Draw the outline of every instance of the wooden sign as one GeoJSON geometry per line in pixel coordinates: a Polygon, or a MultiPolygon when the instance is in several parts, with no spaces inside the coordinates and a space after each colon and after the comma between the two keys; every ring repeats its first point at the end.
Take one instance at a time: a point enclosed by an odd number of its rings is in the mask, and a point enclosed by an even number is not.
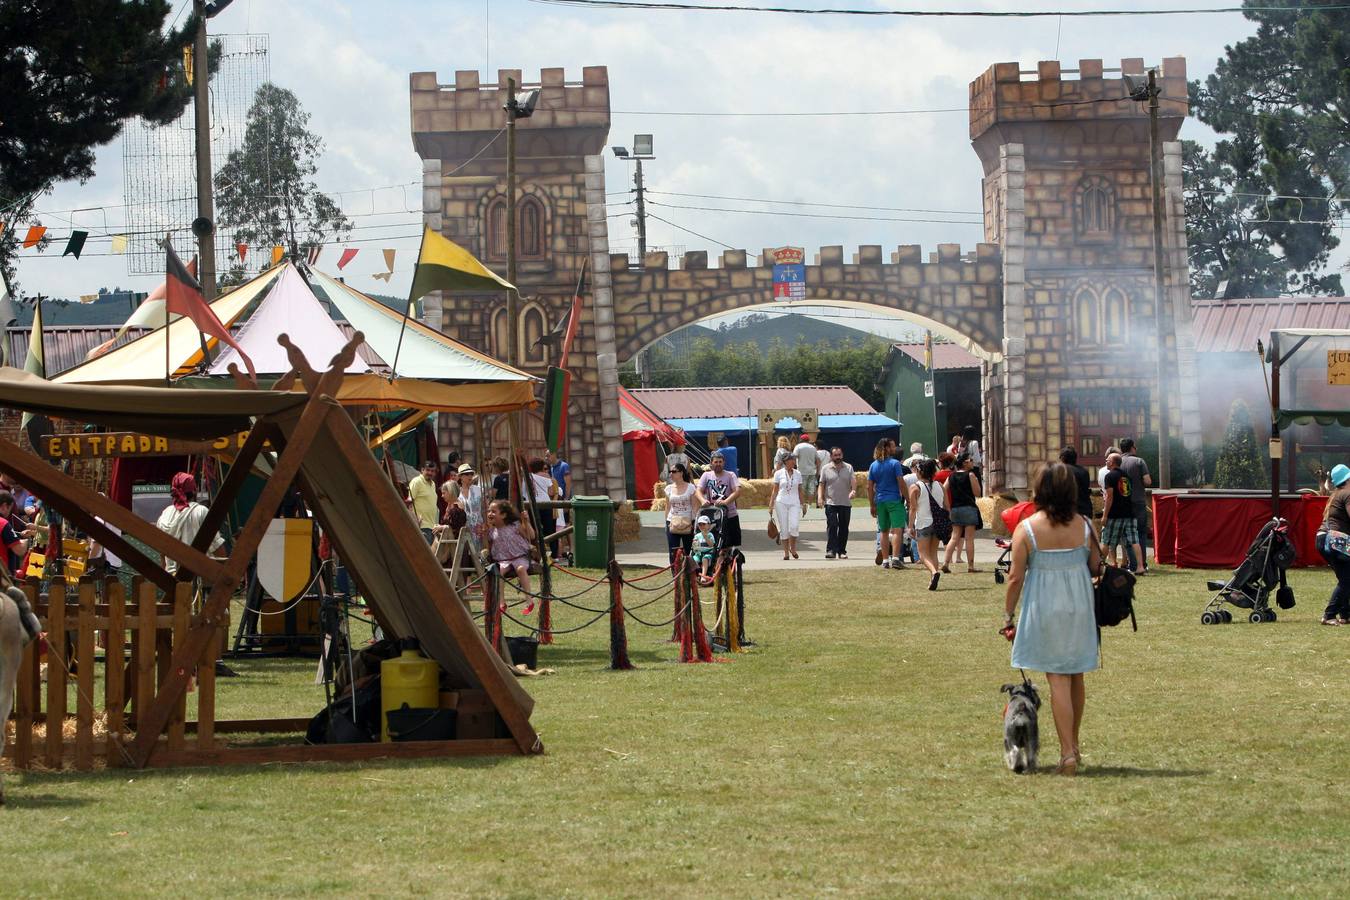
{"type": "Polygon", "coordinates": [[[80,459],[209,454],[240,450],[248,436],[248,431],[207,441],[189,441],[127,432],[81,433],[42,435],[37,445],[51,459],[80,459]]]}
{"type": "Polygon", "coordinates": [[[758,429],[761,434],[774,432],[778,422],[786,418],[791,418],[797,420],[801,431],[813,433],[817,430],[818,418],[818,410],[802,408],[786,408],[782,409],[759,409],[758,414],[758,429]]]}
{"type": "Polygon", "coordinates": [[[1328,385],[1350,385],[1350,351],[1342,350],[1327,350],[1328,385]]]}

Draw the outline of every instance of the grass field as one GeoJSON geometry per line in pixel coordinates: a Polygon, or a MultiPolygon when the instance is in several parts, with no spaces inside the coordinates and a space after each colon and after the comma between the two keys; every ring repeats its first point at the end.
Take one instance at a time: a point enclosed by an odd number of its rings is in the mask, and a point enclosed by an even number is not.
{"type": "MultiPolygon", "coordinates": [[[[1140,581],[1139,633],[1118,628],[1105,635],[1105,668],[1089,677],[1083,744],[1086,767],[1076,779],[1012,776],[1001,763],[1000,685],[1014,676],[1000,635],[1002,595],[989,574],[949,576],[934,594],[918,572],[812,570],[753,573],[748,579],[750,653],[713,665],[679,665],[665,629],[629,628],[634,672],[608,672],[605,628],[592,628],[540,653],[557,675],[528,681],[547,753],[543,757],[54,775],[7,775],[10,806],[0,811],[5,895],[382,895],[557,896],[1082,895],[1327,896],[1344,894],[1350,869],[1345,699],[1350,683],[1350,631],[1315,624],[1331,580],[1325,572],[1294,572],[1300,605],[1275,624],[1200,627],[1204,573],[1162,573],[1140,581]]],[[[220,709],[232,716],[311,713],[323,703],[309,661],[241,662],[243,677],[222,683],[220,709]]],[[[1047,702],[1042,708],[1043,763],[1054,764],[1057,748],[1047,702]]]]}

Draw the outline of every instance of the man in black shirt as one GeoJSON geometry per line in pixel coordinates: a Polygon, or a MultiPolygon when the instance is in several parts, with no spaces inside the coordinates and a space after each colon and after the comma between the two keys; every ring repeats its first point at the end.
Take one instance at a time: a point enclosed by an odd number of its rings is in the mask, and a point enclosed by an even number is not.
{"type": "Polygon", "coordinates": [[[1092,521],[1093,516],[1093,507],[1090,490],[1090,476],[1086,469],[1078,464],[1078,455],[1075,447],[1069,446],[1063,449],[1059,458],[1070,470],[1077,486],[1077,512],[1092,521]]]}
{"type": "Polygon", "coordinates": [[[1142,559],[1131,493],[1131,481],[1121,469],[1121,454],[1111,454],[1107,460],[1108,471],[1105,480],[1101,541],[1109,555],[1109,563],[1114,566],[1117,562],[1116,549],[1117,545],[1133,552],[1135,560],[1142,559]]]}

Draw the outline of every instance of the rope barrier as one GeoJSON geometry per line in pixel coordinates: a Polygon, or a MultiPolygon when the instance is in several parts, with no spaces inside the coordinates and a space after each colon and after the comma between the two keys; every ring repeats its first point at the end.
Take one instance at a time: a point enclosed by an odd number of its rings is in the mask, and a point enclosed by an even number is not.
{"type": "MultiPolygon", "coordinates": [[[[607,609],[584,624],[570,629],[563,630],[553,629],[552,633],[556,635],[575,633],[591,626],[610,613],[611,609],[607,609]]],[[[504,617],[531,632],[537,634],[542,633],[542,630],[516,618],[508,613],[502,612],[504,617]]]]}

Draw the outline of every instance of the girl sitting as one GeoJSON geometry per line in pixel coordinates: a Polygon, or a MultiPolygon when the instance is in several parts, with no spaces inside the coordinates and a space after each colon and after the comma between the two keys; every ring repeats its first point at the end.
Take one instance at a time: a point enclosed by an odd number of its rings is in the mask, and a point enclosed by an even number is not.
{"type": "Polygon", "coordinates": [[[508,500],[497,500],[488,505],[487,520],[491,557],[504,576],[514,570],[521,590],[530,593],[529,567],[531,542],[535,536],[527,520],[523,520],[508,500]]]}

